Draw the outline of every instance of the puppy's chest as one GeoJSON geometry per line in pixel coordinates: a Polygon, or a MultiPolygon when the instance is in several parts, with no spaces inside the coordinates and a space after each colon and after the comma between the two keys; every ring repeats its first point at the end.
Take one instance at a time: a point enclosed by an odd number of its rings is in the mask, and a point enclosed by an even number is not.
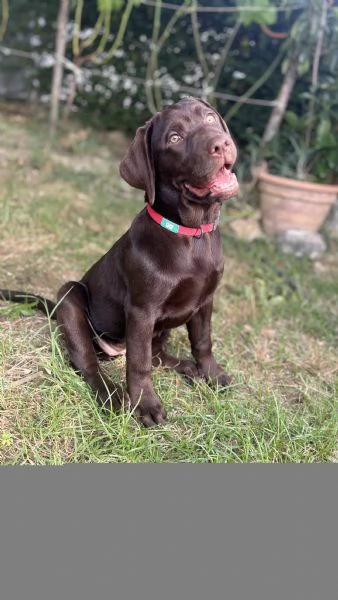
{"type": "Polygon", "coordinates": [[[213,270],[206,274],[204,272],[203,276],[194,274],[183,278],[173,289],[169,290],[169,296],[164,304],[169,307],[172,306],[185,308],[191,307],[191,309],[197,308],[207,300],[209,296],[213,294],[221,277],[221,273],[215,270],[213,270]]]}
{"type": "Polygon", "coordinates": [[[212,297],[221,278],[223,270],[223,261],[219,259],[212,261],[208,260],[204,257],[199,257],[199,259],[191,261],[187,267],[185,273],[182,273],[180,279],[171,287],[169,283],[167,290],[168,294],[162,307],[160,320],[164,326],[171,327],[175,327],[188,321],[199,309],[204,304],[212,297]]]}

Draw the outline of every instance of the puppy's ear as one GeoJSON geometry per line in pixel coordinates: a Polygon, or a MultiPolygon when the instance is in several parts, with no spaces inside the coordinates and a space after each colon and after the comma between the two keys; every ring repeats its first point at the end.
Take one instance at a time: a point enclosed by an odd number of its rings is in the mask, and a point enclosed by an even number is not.
{"type": "Polygon", "coordinates": [[[229,134],[230,133],[227,125],[223,119],[218,111],[211,105],[206,101],[205,100],[199,99],[200,102],[209,108],[218,115],[220,121],[223,128],[225,132],[229,134]]]}
{"type": "Polygon", "coordinates": [[[144,190],[146,194],[146,200],[153,205],[155,198],[155,172],[151,154],[151,137],[153,126],[153,118],[143,126],[137,129],[135,136],[125,156],[120,165],[120,175],[128,184],[135,188],[144,190]]]}

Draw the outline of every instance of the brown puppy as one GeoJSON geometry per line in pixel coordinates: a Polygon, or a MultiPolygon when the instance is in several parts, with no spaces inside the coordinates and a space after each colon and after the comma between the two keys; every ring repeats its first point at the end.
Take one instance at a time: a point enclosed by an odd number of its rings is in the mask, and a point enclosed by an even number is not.
{"type": "MultiPolygon", "coordinates": [[[[89,384],[104,407],[118,409],[122,404],[135,408],[135,413],[145,426],[163,423],[167,413],[151,384],[151,367],[159,364],[173,368],[190,378],[202,377],[212,384],[228,385],[229,378],[213,357],[211,339],[211,318],[214,292],[223,272],[223,258],[218,224],[221,204],[238,192],[238,182],[231,170],[236,158],[236,149],[227,127],[217,112],[207,102],[189,97],[164,109],[139,129],[120,167],[121,176],[133,187],[144,190],[147,205],[133,221],[130,228],[98,262],[92,266],[79,282],[67,282],[59,291],[56,315],[71,362],[89,384]],[[126,391],[112,383],[100,370],[97,355],[97,349],[111,357],[126,352],[126,391]],[[164,345],[170,330],[183,324],[187,326],[193,360],[181,360],[167,354],[164,345]]],[[[37,307],[44,310],[43,298],[30,294],[0,290],[3,298],[18,301],[29,298],[40,298],[37,307]]],[[[55,306],[49,301],[48,310],[55,306]]]]}

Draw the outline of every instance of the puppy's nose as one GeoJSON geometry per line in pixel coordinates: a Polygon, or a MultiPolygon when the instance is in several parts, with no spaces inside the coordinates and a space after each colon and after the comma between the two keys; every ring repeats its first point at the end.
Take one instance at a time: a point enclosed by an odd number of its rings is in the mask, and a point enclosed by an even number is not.
{"type": "Polygon", "coordinates": [[[222,156],[225,150],[230,144],[230,138],[226,134],[222,135],[218,135],[214,137],[213,138],[208,144],[207,148],[210,155],[221,156],[222,156]]]}

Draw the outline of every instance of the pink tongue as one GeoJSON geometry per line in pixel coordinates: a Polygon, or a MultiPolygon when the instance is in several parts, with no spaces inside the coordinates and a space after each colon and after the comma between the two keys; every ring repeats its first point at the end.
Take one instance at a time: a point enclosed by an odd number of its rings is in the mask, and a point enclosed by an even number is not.
{"type": "Polygon", "coordinates": [[[214,178],[207,182],[203,188],[201,187],[197,188],[188,184],[185,186],[198,196],[202,196],[209,192],[213,194],[220,194],[227,195],[228,198],[236,194],[238,190],[238,185],[237,180],[235,174],[223,167],[217,174],[214,178]]]}
{"type": "Polygon", "coordinates": [[[215,178],[208,182],[208,187],[211,189],[215,187],[221,187],[229,183],[231,179],[232,175],[232,173],[228,170],[224,168],[218,172],[218,173],[215,178]]]}

